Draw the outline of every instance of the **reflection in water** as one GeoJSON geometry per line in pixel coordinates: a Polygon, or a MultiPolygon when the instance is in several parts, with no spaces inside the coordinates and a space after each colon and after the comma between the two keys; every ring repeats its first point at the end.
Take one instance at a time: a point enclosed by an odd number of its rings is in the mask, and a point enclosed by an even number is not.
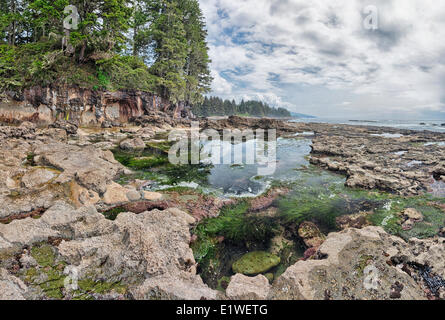
{"type": "MultiPolygon", "coordinates": [[[[277,142],[276,163],[276,169],[274,174],[270,176],[258,176],[258,168],[264,167],[264,164],[242,165],[217,164],[210,170],[210,174],[208,180],[211,187],[220,191],[226,196],[231,196],[254,197],[264,192],[270,185],[275,180],[287,182],[296,181],[301,178],[302,173],[296,170],[309,165],[307,158],[311,150],[311,140],[283,139],[279,138],[277,142]]],[[[256,144],[257,140],[251,140],[242,143],[243,159],[246,159],[246,151],[251,150],[251,144],[256,144]]],[[[204,151],[209,151],[216,145],[209,142],[204,145],[204,151]]],[[[230,148],[223,148],[225,151],[230,150],[230,148]]],[[[222,153],[221,157],[228,156],[222,153]]],[[[229,142],[220,142],[224,144],[229,142]]]]}

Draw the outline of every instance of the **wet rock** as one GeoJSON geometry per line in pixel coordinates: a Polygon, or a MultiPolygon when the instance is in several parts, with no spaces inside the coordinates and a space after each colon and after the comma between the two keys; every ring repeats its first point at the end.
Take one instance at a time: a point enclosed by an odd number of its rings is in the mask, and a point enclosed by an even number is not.
{"type": "Polygon", "coordinates": [[[257,212],[265,210],[271,207],[277,198],[289,192],[289,190],[285,189],[276,189],[269,191],[266,195],[255,198],[251,202],[250,208],[249,210],[253,212],[257,212]]]}
{"type": "Polygon", "coordinates": [[[129,139],[125,140],[120,143],[120,147],[122,150],[134,152],[135,151],[140,151],[144,150],[146,146],[144,141],[140,138],[136,138],[134,139],[129,139]]]}
{"type": "Polygon", "coordinates": [[[270,286],[269,281],[264,275],[259,275],[253,278],[245,276],[241,274],[237,274],[232,277],[226,292],[227,297],[232,300],[265,300],[269,294],[270,286]]]}
{"type": "Polygon", "coordinates": [[[262,119],[235,116],[231,116],[224,119],[218,120],[206,119],[200,122],[201,129],[210,129],[220,131],[225,129],[229,129],[234,128],[243,130],[246,129],[250,129],[254,130],[259,129],[273,129],[277,130],[277,135],[283,135],[290,132],[295,132],[295,127],[288,123],[286,121],[268,118],[260,118],[262,119]]]}
{"type": "Polygon", "coordinates": [[[359,213],[350,215],[346,215],[342,216],[336,218],[336,224],[339,229],[343,230],[349,228],[353,228],[360,229],[371,225],[371,224],[368,219],[369,216],[373,214],[372,212],[361,212],[359,213]]]}
{"type": "Polygon", "coordinates": [[[314,223],[310,222],[303,222],[299,227],[298,231],[298,235],[302,238],[305,244],[308,248],[314,247],[318,247],[324,242],[325,238],[325,237],[314,223]]]}
{"type": "Polygon", "coordinates": [[[232,266],[233,272],[242,274],[247,275],[256,275],[261,273],[265,273],[274,267],[280,264],[281,260],[280,257],[267,252],[259,251],[254,251],[256,252],[251,252],[245,255],[235,262],[232,266]]]}
{"type": "Polygon", "coordinates": [[[167,114],[163,112],[150,111],[148,115],[144,115],[140,117],[135,117],[130,119],[130,122],[134,122],[133,123],[144,128],[149,127],[151,128],[156,127],[164,129],[167,129],[177,125],[177,121],[167,114]]]}
{"type": "Polygon", "coordinates": [[[413,238],[409,240],[406,250],[407,260],[417,265],[423,266],[427,266],[431,268],[431,272],[445,279],[445,259],[442,258],[445,256],[445,238],[437,238],[422,240],[413,238]]]}
{"type": "Polygon", "coordinates": [[[403,223],[402,224],[402,229],[405,231],[412,230],[414,228],[415,222],[412,220],[409,219],[407,220],[403,223]]]}
{"type": "Polygon", "coordinates": [[[279,255],[281,251],[287,247],[292,247],[296,244],[292,241],[287,239],[282,235],[285,231],[283,227],[282,233],[276,236],[271,239],[270,252],[276,255],[279,255]]]}
{"type": "Polygon", "coordinates": [[[426,299],[424,288],[407,273],[401,270],[393,261],[410,261],[409,252],[413,247],[401,239],[387,234],[381,227],[367,227],[362,229],[348,229],[338,233],[331,233],[318,250],[316,259],[305,261],[300,261],[286,270],[284,274],[274,282],[269,298],[275,299],[312,300],[325,300],[327,291],[331,300],[353,300],[357,299],[372,300],[386,300],[399,295],[401,299],[426,299]],[[397,289],[393,286],[398,282],[397,289]]]}
{"type": "Polygon", "coordinates": [[[269,282],[270,283],[272,283],[275,278],[275,275],[272,273],[267,273],[263,276],[265,276],[269,282]]]}

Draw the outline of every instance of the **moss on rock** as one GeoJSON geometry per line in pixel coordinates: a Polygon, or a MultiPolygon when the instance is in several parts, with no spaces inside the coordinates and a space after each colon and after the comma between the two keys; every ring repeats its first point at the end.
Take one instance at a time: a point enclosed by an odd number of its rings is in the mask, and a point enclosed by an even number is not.
{"type": "Polygon", "coordinates": [[[53,247],[48,244],[41,244],[33,247],[32,247],[31,251],[31,255],[37,262],[40,266],[45,267],[49,267],[54,266],[55,260],[55,253],[53,247]]]}
{"type": "Polygon", "coordinates": [[[280,257],[267,252],[261,251],[254,251],[256,252],[251,252],[245,255],[234,263],[232,267],[234,273],[240,273],[246,275],[255,275],[266,272],[275,267],[279,265],[281,261],[280,257]]]}

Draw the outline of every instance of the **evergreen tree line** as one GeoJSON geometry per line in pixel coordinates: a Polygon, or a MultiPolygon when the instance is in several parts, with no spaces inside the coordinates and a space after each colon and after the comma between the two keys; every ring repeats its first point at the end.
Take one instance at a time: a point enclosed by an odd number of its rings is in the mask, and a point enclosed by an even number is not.
{"type": "Polygon", "coordinates": [[[192,107],[192,111],[195,116],[203,117],[216,116],[230,116],[235,115],[259,117],[273,117],[286,118],[291,117],[291,113],[287,109],[281,108],[274,108],[263,102],[259,101],[246,101],[242,100],[240,103],[236,103],[235,100],[223,100],[218,97],[205,97],[203,102],[192,107]]]}
{"type": "MultiPolygon", "coordinates": [[[[67,57],[85,72],[92,70],[102,88],[112,83],[117,87],[141,89],[150,89],[175,103],[183,102],[190,105],[202,102],[203,94],[209,92],[212,79],[210,75],[206,25],[198,0],[8,0],[0,0],[0,78],[11,85],[25,85],[20,79],[43,77],[63,66],[67,57]],[[70,23],[72,11],[63,12],[68,5],[76,6],[80,18],[77,30],[68,30],[64,28],[64,21],[68,18],[70,23]],[[29,66],[34,71],[24,70],[13,63],[27,52],[34,57],[29,66]],[[125,74],[130,74],[134,79],[125,78],[125,74]],[[17,70],[21,70],[20,76],[16,76],[17,70]]],[[[90,79],[90,75],[84,77],[80,71],[76,79],[90,79]]],[[[65,79],[74,79],[72,75],[66,75],[65,79]]]]}

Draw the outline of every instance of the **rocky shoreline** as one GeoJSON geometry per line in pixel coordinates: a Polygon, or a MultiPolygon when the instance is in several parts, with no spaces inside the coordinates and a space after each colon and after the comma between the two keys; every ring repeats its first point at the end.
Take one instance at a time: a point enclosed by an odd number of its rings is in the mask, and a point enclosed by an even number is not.
{"type": "MultiPolygon", "coordinates": [[[[148,146],[160,147],[173,127],[187,127],[189,121],[171,119],[160,112],[132,119],[133,123],[125,125],[109,123],[99,128],[84,128],[66,121],[57,121],[49,126],[39,127],[27,121],[15,126],[0,126],[0,179],[5,182],[0,185],[0,282],[0,299],[295,299],[445,299],[445,234],[439,234],[434,238],[405,240],[388,234],[382,228],[364,223],[362,216],[350,217],[339,222],[344,230],[324,236],[301,231],[299,235],[309,252],[271,283],[263,274],[253,277],[238,274],[230,278],[224,291],[213,290],[205,284],[198,273],[198,266],[190,245],[195,241],[191,231],[201,219],[218,216],[220,209],[234,201],[181,190],[150,192],[144,189],[144,180],[133,178],[127,183],[118,183],[120,178],[132,174],[132,170],[118,162],[111,149],[142,150],[148,146]],[[77,279],[77,286],[72,287],[65,281],[77,279]]],[[[278,129],[278,136],[298,138],[303,134],[313,140],[310,162],[319,167],[346,175],[348,187],[388,192],[402,196],[414,196],[430,193],[443,200],[445,196],[445,147],[439,143],[445,141],[445,134],[373,127],[283,122],[278,120],[231,117],[220,121],[206,120],[201,122],[202,128],[278,129]]],[[[261,214],[268,210],[277,196],[273,193],[252,201],[252,211],[261,214]]],[[[409,211],[401,214],[406,225],[416,222],[423,217],[409,211]]],[[[445,201],[436,204],[445,213],[445,201]]],[[[138,161],[148,161],[153,159],[142,158],[138,161]]]]}

